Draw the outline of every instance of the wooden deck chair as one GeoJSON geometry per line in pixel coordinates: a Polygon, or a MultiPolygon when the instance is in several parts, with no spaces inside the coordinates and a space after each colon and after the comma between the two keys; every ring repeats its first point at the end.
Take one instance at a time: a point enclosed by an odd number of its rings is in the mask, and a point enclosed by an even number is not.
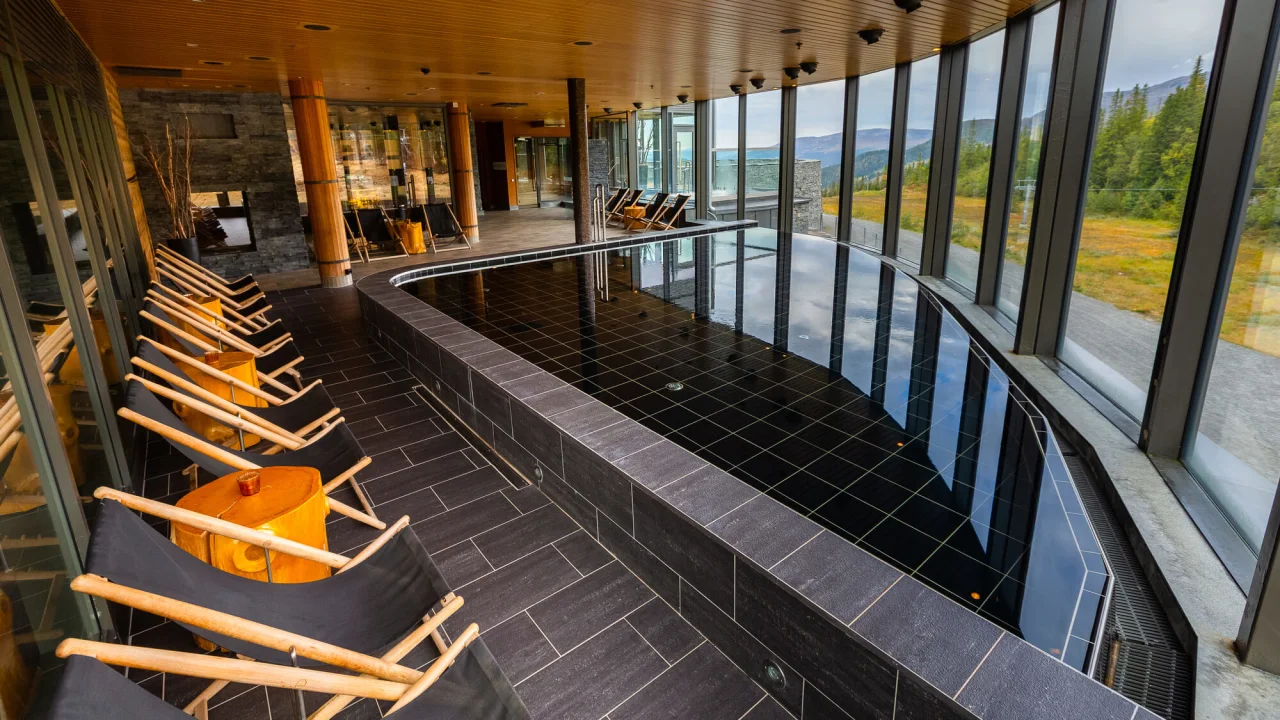
{"type": "Polygon", "coordinates": [[[223,352],[233,349],[254,354],[258,381],[290,395],[297,391],[277,379],[280,374],[287,373],[300,384],[300,376],[294,367],[304,359],[291,339],[277,345],[271,350],[264,353],[258,353],[235,344],[224,346],[221,339],[202,333],[199,328],[189,326],[194,332],[178,327],[166,309],[148,299],[140,316],[148,320],[156,327],[165,331],[190,355],[194,357],[213,352],[223,352]]]}
{"type": "MultiPolygon", "coordinates": [[[[144,336],[138,336],[136,341],[151,347],[171,360],[187,374],[194,372],[208,375],[231,385],[236,389],[265,402],[272,407],[286,405],[306,397],[312,392],[322,391],[320,379],[314,380],[299,391],[283,385],[279,387],[270,384],[271,389],[280,392],[280,396],[216,369],[191,355],[167,346],[151,338],[144,336]]],[[[332,401],[324,391],[325,402],[332,406],[332,401]]]]}
{"type": "Polygon", "coordinates": [[[189,325],[201,331],[201,333],[243,352],[250,352],[256,355],[265,354],[291,339],[291,335],[277,319],[265,327],[248,330],[234,322],[230,324],[214,313],[193,302],[185,303],[149,289],[146,300],[161,307],[172,319],[184,321],[189,325]]]}
{"type": "MultiPolygon", "coordinates": [[[[368,240],[364,237],[363,232],[358,232],[352,228],[350,222],[348,221],[345,213],[342,214],[347,235],[347,241],[350,252],[364,263],[370,262],[368,249],[369,245],[368,240]]],[[[357,224],[359,223],[357,214],[357,224]]]]}
{"type": "Polygon", "coordinates": [[[606,201],[605,208],[606,213],[611,213],[625,197],[629,189],[625,187],[620,187],[615,189],[606,201]]]}
{"type": "MultiPolygon", "coordinates": [[[[240,470],[250,470],[275,466],[311,467],[320,472],[326,494],[331,494],[345,483],[349,484],[364,511],[360,511],[330,497],[329,502],[332,509],[342,514],[379,529],[385,529],[385,523],[378,520],[368,499],[355,478],[356,473],[369,465],[371,460],[361,449],[357,440],[345,423],[329,423],[324,432],[314,434],[303,446],[270,455],[226,448],[212,443],[195,433],[147,386],[135,379],[128,384],[124,406],[117,411],[118,415],[158,434],[197,466],[219,477],[240,470]]],[[[242,423],[250,432],[286,446],[288,442],[244,420],[230,420],[228,424],[242,423]]]]}
{"type": "Polygon", "coordinates": [[[410,254],[402,239],[394,221],[387,212],[385,208],[380,207],[378,208],[386,230],[390,238],[400,250],[400,254],[391,257],[406,257],[410,254]]]}
{"type": "Polygon", "coordinates": [[[645,230],[656,228],[660,230],[671,230],[679,220],[692,196],[684,194],[674,196],[672,202],[646,221],[645,230]]]}
{"type": "Polygon", "coordinates": [[[247,324],[264,326],[270,322],[264,315],[272,307],[266,300],[264,295],[260,293],[250,301],[239,302],[173,267],[158,262],[156,269],[160,277],[174,284],[177,289],[191,294],[216,297],[220,300],[224,313],[234,313],[233,317],[247,324]]]}
{"type": "Polygon", "coordinates": [[[643,194],[643,190],[629,190],[619,202],[615,206],[613,210],[609,212],[606,223],[613,222],[622,222],[625,218],[624,209],[635,205],[643,194]]]}
{"type": "Polygon", "coordinates": [[[269,320],[264,314],[260,315],[261,321],[251,320],[235,310],[220,305],[221,315],[214,312],[198,302],[188,295],[177,291],[159,282],[153,281],[148,290],[148,294],[162,296],[185,307],[190,311],[213,320],[234,330],[242,335],[249,335],[276,324],[280,320],[269,320]]]}
{"type": "MultiPolygon", "coordinates": [[[[349,558],[210,517],[104,487],[95,494],[104,500],[86,559],[87,573],[71,583],[72,589],[162,616],[239,655],[265,663],[290,663],[294,651],[299,665],[329,665],[393,682],[412,684],[422,680],[423,672],[396,664],[429,636],[444,658],[461,642],[469,644],[479,629],[473,624],[448,646],[439,627],[463,605],[463,598],[454,595],[404,516],[356,556],[349,558]],[[281,553],[327,565],[338,572],[329,578],[301,584],[270,584],[224,572],[181,550],[132,511],[137,510],[263,548],[265,557],[281,553]]],[[[340,692],[311,718],[330,718],[353,698],[340,692]]],[[[201,695],[210,696],[221,688],[213,686],[201,695]]]]}
{"type": "MultiPolygon", "coordinates": [[[[317,381],[288,404],[258,406],[256,396],[241,391],[240,396],[245,402],[239,403],[216,394],[195,383],[181,370],[155,345],[145,344],[140,346],[138,355],[132,358],[133,365],[151,374],[154,381],[204,401],[223,411],[243,418],[254,424],[284,435],[292,435],[303,441],[313,433],[322,431],[340,413],[327,392],[317,381]]],[[[230,394],[235,395],[236,389],[232,385],[230,394]]],[[[203,367],[211,369],[207,364],[199,363],[203,367]]],[[[267,454],[275,454],[269,449],[267,454]]]]}
{"type": "Polygon", "coordinates": [[[156,249],[164,258],[187,267],[210,282],[218,285],[233,294],[238,293],[252,286],[257,286],[256,281],[250,273],[233,280],[228,280],[164,245],[157,245],[156,249]]]}
{"type": "Polygon", "coordinates": [[[434,253],[446,252],[454,250],[471,249],[471,245],[468,236],[448,203],[434,203],[421,206],[424,225],[424,232],[434,253]],[[454,243],[453,247],[440,248],[436,241],[440,239],[450,239],[454,243]]]}
{"type": "MultiPolygon", "coordinates": [[[[530,716],[482,642],[476,642],[477,632],[459,638],[447,654],[438,658],[414,685],[324,671],[256,663],[252,661],[83,640],[65,640],[56,652],[67,660],[52,701],[51,720],[190,720],[192,713],[172,707],[107,664],[214,680],[223,686],[232,682],[335,695],[340,697],[367,698],[395,703],[386,716],[399,720],[437,720],[441,718],[481,718],[485,720],[527,720],[530,716]]],[[[296,720],[304,720],[306,709],[301,694],[294,706],[296,720]]],[[[315,714],[310,717],[317,720],[333,716],[315,714]]],[[[194,712],[199,719],[207,720],[207,714],[194,712]]]]}

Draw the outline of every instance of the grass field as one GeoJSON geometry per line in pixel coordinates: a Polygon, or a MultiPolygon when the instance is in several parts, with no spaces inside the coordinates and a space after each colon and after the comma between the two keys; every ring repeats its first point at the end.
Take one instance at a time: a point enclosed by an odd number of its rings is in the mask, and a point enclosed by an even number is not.
{"type": "MultiPolygon", "coordinates": [[[[1158,322],[1163,314],[1176,248],[1178,225],[1167,221],[1111,216],[1085,216],[1074,278],[1074,290],[1158,322]]],[[[1275,307],[1280,294],[1280,231],[1247,231],[1242,238],[1220,338],[1280,356],[1280,326],[1275,307]]],[[[976,251],[980,246],[985,210],[985,198],[957,197],[955,203],[952,242],[976,251]]],[[[924,187],[907,187],[903,191],[901,227],[910,231],[922,232],[927,194],[924,187]]],[[[884,191],[855,192],[852,217],[883,223],[885,196],[884,191]]],[[[1009,216],[1010,232],[1005,253],[1007,258],[1025,265],[1028,229],[1020,228],[1021,210],[1009,216]]],[[[838,215],[838,197],[823,198],[824,212],[838,215]]]]}

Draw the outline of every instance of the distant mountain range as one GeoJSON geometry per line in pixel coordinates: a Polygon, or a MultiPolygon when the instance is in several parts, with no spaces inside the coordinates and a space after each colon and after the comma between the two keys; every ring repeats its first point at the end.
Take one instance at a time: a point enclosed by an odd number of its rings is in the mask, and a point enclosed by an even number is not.
{"type": "MultiPolygon", "coordinates": [[[[1167,98],[1175,91],[1189,84],[1190,76],[1182,76],[1148,87],[1147,94],[1147,108],[1149,113],[1155,113],[1160,109],[1167,98]]],[[[1103,93],[1101,106],[1104,110],[1110,106],[1116,91],[1103,93]]],[[[1121,101],[1126,101],[1132,94],[1132,89],[1120,91],[1121,101]]]]}
{"type": "MultiPolygon", "coordinates": [[[[855,177],[864,177],[877,175],[883,172],[887,164],[890,133],[889,128],[871,128],[858,131],[855,146],[855,177]]],[[[797,159],[822,161],[822,182],[825,187],[838,181],[842,137],[840,133],[822,136],[797,137],[797,159]]],[[[908,129],[905,161],[909,163],[927,158],[931,150],[931,131],[920,129],[908,129]]],[[[962,137],[973,131],[976,142],[987,144],[993,141],[994,119],[978,119],[964,122],[962,126],[962,137]]]]}

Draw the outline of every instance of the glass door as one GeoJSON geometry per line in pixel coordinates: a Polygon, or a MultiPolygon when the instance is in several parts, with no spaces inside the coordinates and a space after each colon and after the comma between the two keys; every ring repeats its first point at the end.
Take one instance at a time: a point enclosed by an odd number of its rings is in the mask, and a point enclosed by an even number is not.
{"type": "Polygon", "coordinates": [[[533,153],[533,143],[531,138],[515,138],[517,193],[519,206],[538,207],[538,194],[533,153]]]}
{"type": "Polygon", "coordinates": [[[538,147],[539,173],[539,205],[545,207],[557,205],[569,197],[566,190],[565,175],[568,166],[567,157],[567,140],[559,138],[535,138],[538,147]]]}

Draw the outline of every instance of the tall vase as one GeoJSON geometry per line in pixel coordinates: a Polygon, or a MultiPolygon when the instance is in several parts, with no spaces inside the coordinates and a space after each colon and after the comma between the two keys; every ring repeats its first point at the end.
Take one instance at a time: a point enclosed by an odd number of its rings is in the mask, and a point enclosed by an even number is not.
{"type": "Polygon", "coordinates": [[[197,238],[195,235],[187,238],[170,237],[167,241],[168,247],[194,262],[199,263],[201,258],[197,238]]]}

